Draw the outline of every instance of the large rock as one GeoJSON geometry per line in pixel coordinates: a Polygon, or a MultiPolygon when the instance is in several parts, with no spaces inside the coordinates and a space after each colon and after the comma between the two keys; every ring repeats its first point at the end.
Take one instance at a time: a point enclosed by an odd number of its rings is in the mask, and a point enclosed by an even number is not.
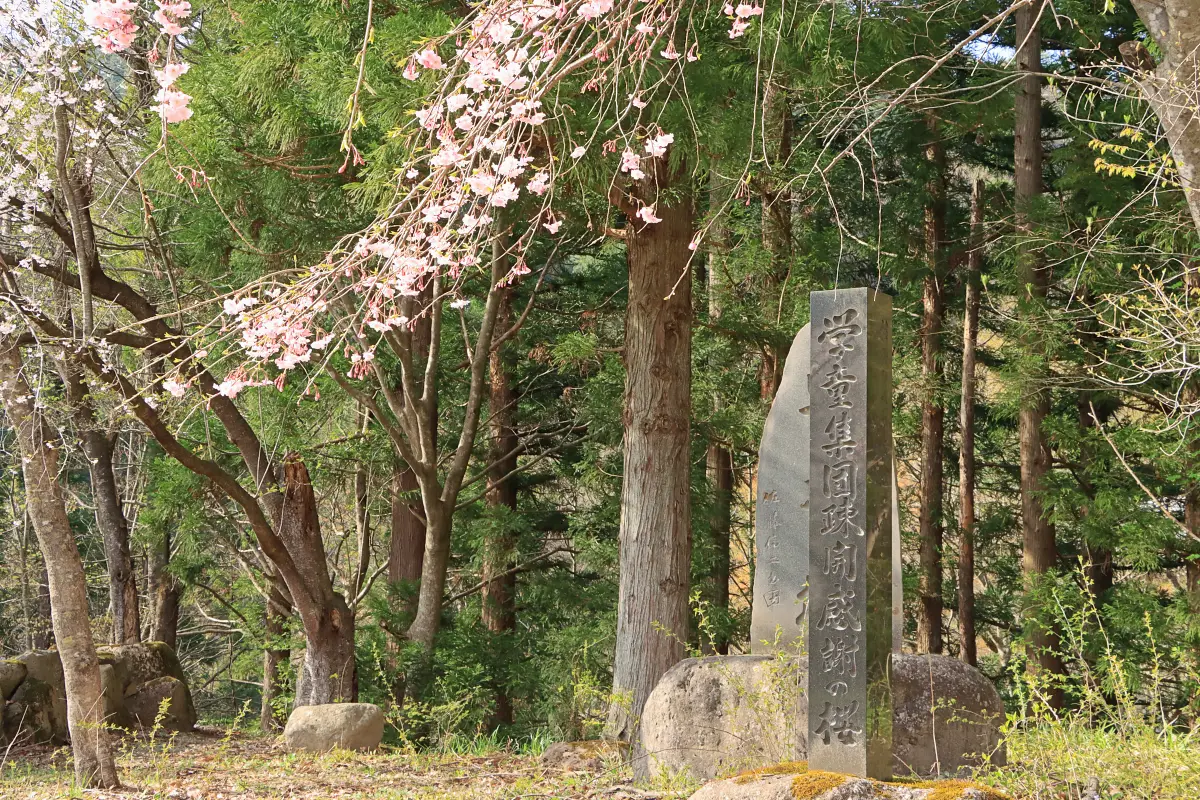
{"type": "Polygon", "coordinates": [[[175,653],[168,645],[162,642],[152,641],[126,645],[97,647],[97,654],[101,663],[113,666],[121,685],[126,692],[131,688],[164,676],[172,677],[186,684],[186,677],[175,653]]]}
{"type": "MultiPolygon", "coordinates": [[[[688,772],[694,779],[709,780],[729,772],[807,759],[805,665],[780,656],[719,656],[681,661],[662,678],[647,701],[642,718],[642,735],[650,772],[688,772]]],[[[894,774],[951,775],[980,763],[982,754],[991,754],[992,763],[1004,763],[999,731],[1005,713],[997,691],[981,673],[957,660],[942,656],[897,655],[892,658],[894,774]]]]}
{"type": "Polygon", "coordinates": [[[0,708],[4,702],[10,698],[27,674],[27,667],[18,660],[0,660],[0,708]]]}
{"type": "Polygon", "coordinates": [[[797,772],[784,770],[782,774],[747,775],[708,784],[692,795],[691,800],[1008,800],[1005,795],[990,789],[960,781],[940,781],[930,785],[908,785],[879,782],[825,772],[797,772]]]}
{"type": "Polygon", "coordinates": [[[150,729],[156,726],[161,729],[175,731],[191,731],[195,728],[196,717],[186,683],[166,674],[138,686],[123,698],[125,709],[132,721],[142,728],[150,729]]]}
{"type": "Polygon", "coordinates": [[[341,703],[333,704],[302,706],[293,711],[285,727],[284,736],[288,749],[292,751],[326,752],[337,748],[349,750],[374,750],[380,745],[384,728],[384,715],[377,705],[364,703],[341,703]]]}
{"type": "Polygon", "coordinates": [[[46,682],[30,676],[25,678],[4,706],[1,722],[5,740],[21,743],[44,743],[65,744],[69,739],[65,699],[46,682]]]}

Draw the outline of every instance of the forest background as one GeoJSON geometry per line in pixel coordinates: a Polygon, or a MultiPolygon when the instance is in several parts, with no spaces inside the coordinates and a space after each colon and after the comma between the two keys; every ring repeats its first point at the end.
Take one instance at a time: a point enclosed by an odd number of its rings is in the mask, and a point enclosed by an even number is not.
{"type": "MultiPolygon", "coordinates": [[[[868,284],[889,292],[895,305],[895,429],[902,495],[907,648],[978,662],[1019,718],[1123,695],[1169,730],[1194,728],[1200,695],[1200,436],[1190,422],[1200,396],[1191,351],[1200,340],[1194,180],[1197,39],[1171,2],[885,4],[666,5],[637,81],[622,84],[625,61],[561,76],[545,131],[522,140],[530,162],[573,165],[555,176],[553,209],[532,189],[500,210],[486,237],[492,258],[393,302],[411,326],[340,328],[325,354],[279,368],[237,340],[323,265],[345,257],[347,237],[406,224],[405,197],[427,190],[429,145],[412,113],[449,94],[456,48],[485,7],[447,2],[228,1],[179,11],[180,33],[145,25],[119,53],[96,51],[80,5],[12,7],[4,19],[0,231],[7,382],[21,376],[42,426],[29,428],[9,395],[0,508],[0,656],[50,645],[53,558],[43,558],[23,430],[53,444],[63,509],[86,576],[85,616],[96,641],[164,640],[177,649],[205,721],[253,716],[274,731],[294,704],[358,698],[385,706],[396,739],[418,748],[481,734],[511,739],[628,736],[653,681],[687,652],[748,651],[755,469],[760,432],[811,290],[868,284]],[[188,65],[177,81],[192,114],[168,124],[150,74],[163,60],[188,65]],[[639,581],[660,587],[649,602],[633,599],[639,581]]],[[[373,319],[331,280],[330,317],[373,319]]],[[[571,3],[585,21],[643,12],[571,3]]]]}

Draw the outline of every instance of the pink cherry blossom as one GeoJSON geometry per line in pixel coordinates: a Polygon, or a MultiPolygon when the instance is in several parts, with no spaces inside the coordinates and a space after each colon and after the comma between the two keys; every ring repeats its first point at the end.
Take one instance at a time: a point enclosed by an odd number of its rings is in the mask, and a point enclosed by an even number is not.
{"type": "Polygon", "coordinates": [[[437,52],[431,49],[426,49],[417,54],[417,63],[427,69],[436,70],[440,70],[444,68],[444,64],[441,58],[437,52]]]}
{"type": "Polygon", "coordinates": [[[672,144],[674,140],[673,134],[665,133],[647,140],[645,144],[645,149],[648,154],[655,157],[662,157],[666,152],[668,146],[672,144]]]}
{"type": "Polygon", "coordinates": [[[654,210],[654,205],[644,206],[637,212],[636,216],[641,219],[647,224],[661,223],[662,219],[656,216],[654,210]]]}
{"type": "Polygon", "coordinates": [[[112,53],[126,50],[132,45],[136,32],[140,28],[133,22],[132,12],[137,9],[137,4],[128,0],[90,0],[83,9],[84,20],[87,25],[100,31],[95,37],[96,44],[105,52],[112,53]]]}
{"type": "Polygon", "coordinates": [[[562,220],[555,219],[549,222],[543,223],[543,227],[551,234],[556,234],[562,225],[562,220]]]}
{"type": "Polygon", "coordinates": [[[192,97],[182,92],[165,88],[159,90],[156,96],[158,112],[165,122],[170,123],[182,122],[188,119],[193,115],[193,111],[188,106],[192,97]]]}

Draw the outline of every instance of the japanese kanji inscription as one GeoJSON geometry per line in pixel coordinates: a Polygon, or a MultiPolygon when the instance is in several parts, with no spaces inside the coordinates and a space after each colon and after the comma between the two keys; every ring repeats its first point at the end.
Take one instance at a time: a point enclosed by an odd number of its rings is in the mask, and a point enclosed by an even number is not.
{"type": "Polygon", "coordinates": [[[871,288],[815,292],[811,295],[809,475],[811,479],[809,558],[809,768],[883,779],[890,777],[892,712],[887,670],[892,643],[892,552],[893,534],[891,396],[891,299],[871,288]]]}

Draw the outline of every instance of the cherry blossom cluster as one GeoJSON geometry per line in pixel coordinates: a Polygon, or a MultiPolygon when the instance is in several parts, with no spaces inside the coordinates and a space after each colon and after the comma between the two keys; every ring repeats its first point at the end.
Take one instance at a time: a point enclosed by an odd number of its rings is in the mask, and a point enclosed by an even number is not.
{"type": "Polygon", "coordinates": [[[746,33],[752,18],[763,14],[763,6],[742,2],[735,6],[728,3],[724,6],[724,14],[733,21],[729,33],[729,39],[739,38],[746,33]]]}
{"type": "MultiPolygon", "coordinates": [[[[248,363],[270,363],[283,372],[307,362],[337,336],[347,335],[351,377],[361,376],[370,368],[378,335],[412,326],[403,301],[430,289],[461,312],[468,302],[457,295],[464,275],[490,263],[492,241],[502,225],[514,239],[508,249],[510,267],[501,282],[513,282],[531,271],[525,257],[536,237],[559,234],[564,215],[555,209],[556,186],[590,153],[593,160],[615,155],[614,181],[653,183],[649,161],[668,158],[676,137],[645,114],[652,98],[665,99],[683,66],[699,58],[698,42],[676,39],[691,27],[681,24],[682,3],[602,0],[492,0],[480,6],[470,20],[451,34],[416,51],[403,67],[404,78],[434,82],[427,104],[414,112],[416,131],[411,152],[418,154],[401,173],[397,203],[375,225],[334,252],[319,266],[278,296],[255,304],[250,296],[225,303],[231,329],[236,330],[248,363]],[[572,119],[590,96],[600,113],[616,118],[608,133],[593,131],[580,141],[572,119]],[[555,92],[568,77],[583,90],[565,103],[555,92]],[[329,314],[335,298],[353,314],[329,314]]],[[[728,9],[739,37],[763,8],[744,4],[728,9]]],[[[636,225],[649,226],[660,222],[654,202],[637,202],[636,225]]]]}
{"type": "MultiPolygon", "coordinates": [[[[174,83],[187,71],[189,65],[174,60],[176,38],[185,32],[182,22],[192,15],[191,6],[188,0],[173,2],[157,1],[153,18],[162,36],[166,38],[165,63],[161,69],[154,69],[154,77],[160,88],[156,96],[157,110],[166,124],[181,122],[191,117],[193,112],[189,107],[191,97],[178,89],[174,83]]],[[[134,21],[133,14],[137,9],[137,4],[128,0],[89,0],[84,9],[84,22],[97,31],[93,39],[103,51],[113,53],[127,50],[132,46],[139,27],[134,21]]],[[[157,45],[149,52],[148,59],[153,65],[164,59],[157,45]]]]}
{"type": "MultiPolygon", "coordinates": [[[[411,300],[432,289],[432,305],[444,301],[463,314],[469,301],[459,295],[464,277],[490,265],[493,240],[502,229],[508,239],[506,284],[531,272],[526,257],[537,237],[560,235],[565,215],[554,206],[559,186],[582,163],[612,163],[614,186],[641,185],[631,223],[647,227],[662,221],[655,210],[652,161],[669,158],[677,135],[660,127],[652,109],[671,96],[683,68],[700,57],[699,44],[684,16],[692,6],[673,0],[488,0],[459,28],[417,50],[403,66],[403,77],[432,85],[425,104],[415,111],[411,162],[399,171],[397,202],[376,223],[329,254],[325,262],[275,296],[256,302],[252,292],[226,303],[227,329],[237,333],[247,364],[272,364],[282,376],[344,337],[350,378],[362,377],[372,368],[375,344],[382,335],[414,326],[416,317],[429,311],[411,300]],[[577,119],[589,104],[596,117],[613,120],[606,129],[579,132],[577,119]],[[560,95],[568,78],[572,88],[560,95]]],[[[763,6],[744,3],[725,10],[733,22],[730,38],[742,36],[763,6]]],[[[247,377],[227,387],[233,393],[254,383],[247,377]]]]}

